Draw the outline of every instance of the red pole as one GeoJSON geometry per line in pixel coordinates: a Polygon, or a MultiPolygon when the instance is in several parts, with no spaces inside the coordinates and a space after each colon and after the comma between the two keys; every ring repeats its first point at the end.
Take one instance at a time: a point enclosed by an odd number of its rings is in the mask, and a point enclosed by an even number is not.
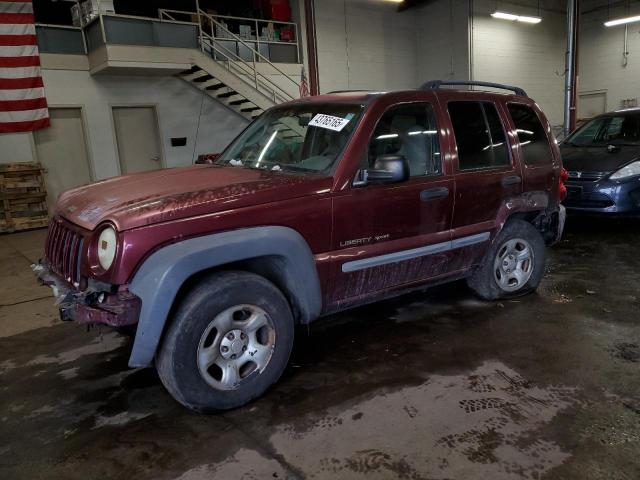
{"type": "Polygon", "coordinates": [[[309,77],[310,95],[317,95],[320,93],[317,51],[316,25],[315,18],[315,9],[314,0],[305,0],[305,18],[306,28],[307,50],[307,56],[309,71],[309,77]]]}

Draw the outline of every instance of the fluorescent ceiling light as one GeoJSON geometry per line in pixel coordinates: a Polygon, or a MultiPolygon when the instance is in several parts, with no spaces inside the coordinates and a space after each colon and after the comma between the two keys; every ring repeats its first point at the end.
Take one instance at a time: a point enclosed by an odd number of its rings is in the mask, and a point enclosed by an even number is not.
{"type": "Polygon", "coordinates": [[[543,20],[539,17],[517,15],[504,12],[497,11],[491,14],[493,18],[506,20],[511,21],[516,21],[525,23],[536,24],[541,22],[543,20]]]}
{"type": "Polygon", "coordinates": [[[606,27],[610,27],[620,25],[638,22],[640,22],[640,16],[632,16],[634,17],[629,17],[618,19],[613,20],[605,22],[604,24],[606,27]]]}
{"type": "Polygon", "coordinates": [[[527,23],[533,24],[537,24],[541,22],[543,20],[539,17],[523,16],[519,16],[517,20],[517,21],[527,23]]]}
{"type": "Polygon", "coordinates": [[[494,18],[515,21],[518,19],[518,16],[516,15],[498,11],[497,11],[490,15],[494,18]]]}

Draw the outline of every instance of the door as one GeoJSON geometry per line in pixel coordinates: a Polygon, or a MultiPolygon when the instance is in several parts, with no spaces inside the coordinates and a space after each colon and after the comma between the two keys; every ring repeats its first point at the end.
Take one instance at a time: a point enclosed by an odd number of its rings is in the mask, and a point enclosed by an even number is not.
{"type": "Polygon", "coordinates": [[[556,185],[555,180],[555,171],[553,167],[554,159],[550,141],[554,138],[550,135],[551,129],[547,121],[543,123],[542,118],[531,106],[515,102],[508,102],[507,107],[511,122],[512,136],[518,140],[514,150],[519,157],[524,180],[528,190],[546,192],[551,194],[556,185]]]}
{"type": "Polygon", "coordinates": [[[113,107],[113,116],[118,150],[121,174],[134,173],[162,168],[161,152],[156,112],[154,107],[113,107]]]}
{"type": "Polygon", "coordinates": [[[447,106],[454,133],[457,159],[455,176],[456,194],[453,217],[452,242],[460,246],[458,258],[462,267],[468,267],[479,262],[486,248],[486,244],[498,226],[496,221],[500,210],[510,198],[519,195],[522,191],[522,179],[521,174],[513,158],[501,117],[495,104],[489,101],[464,101],[450,101],[447,106]]]}
{"type": "Polygon", "coordinates": [[[369,184],[351,189],[334,197],[333,274],[334,281],[328,300],[329,305],[338,308],[346,303],[356,303],[370,295],[397,287],[421,282],[446,271],[446,252],[449,246],[453,191],[453,177],[443,164],[439,135],[432,106],[427,103],[410,103],[392,107],[382,116],[371,138],[367,153],[368,166],[372,166],[378,156],[388,154],[402,155],[407,161],[411,176],[409,180],[398,184],[369,184]]]}
{"type": "Polygon", "coordinates": [[[34,132],[34,138],[38,160],[42,163],[45,169],[44,179],[47,190],[47,203],[50,211],[52,209],[59,194],[66,190],[86,184],[92,181],[83,122],[80,108],[49,108],[51,126],[34,132]]]}

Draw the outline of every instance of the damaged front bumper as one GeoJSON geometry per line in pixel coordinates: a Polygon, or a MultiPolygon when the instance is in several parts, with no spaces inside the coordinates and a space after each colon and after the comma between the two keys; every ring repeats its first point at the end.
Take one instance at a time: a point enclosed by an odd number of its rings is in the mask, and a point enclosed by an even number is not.
{"type": "Polygon", "coordinates": [[[103,288],[96,288],[91,285],[83,291],[78,290],[54,273],[46,262],[42,260],[36,264],[32,265],[33,270],[41,283],[51,287],[60,313],[61,321],[74,321],[80,324],[102,324],[114,327],[120,327],[137,324],[139,318],[141,303],[140,298],[125,290],[115,292],[107,291],[103,288]]]}

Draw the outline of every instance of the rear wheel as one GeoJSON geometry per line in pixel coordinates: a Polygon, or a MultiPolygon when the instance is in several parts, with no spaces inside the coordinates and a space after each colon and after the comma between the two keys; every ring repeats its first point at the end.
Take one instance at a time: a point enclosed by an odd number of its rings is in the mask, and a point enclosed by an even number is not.
{"type": "Polygon", "coordinates": [[[481,266],[467,281],[470,288],[480,297],[487,300],[492,300],[523,295],[535,290],[538,286],[544,273],[545,257],[546,252],[543,238],[539,231],[530,223],[520,220],[511,220],[503,229],[486,255],[481,266]]]}
{"type": "Polygon", "coordinates": [[[206,278],[186,295],[178,308],[157,356],[157,366],[160,378],[169,392],[183,405],[198,411],[214,411],[238,407],[256,398],[277,381],[287,364],[293,343],[293,318],[287,301],[280,291],[263,277],[245,272],[222,272],[206,278]]]}

